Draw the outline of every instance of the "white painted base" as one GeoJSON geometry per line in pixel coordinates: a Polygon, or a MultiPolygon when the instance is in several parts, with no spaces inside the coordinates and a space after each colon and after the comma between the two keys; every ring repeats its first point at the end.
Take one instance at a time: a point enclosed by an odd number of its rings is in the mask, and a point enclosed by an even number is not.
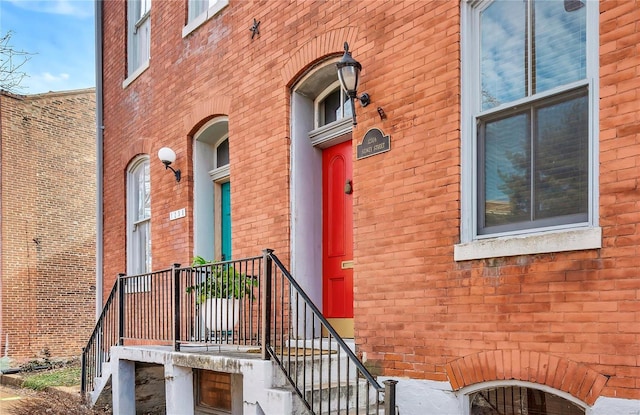
{"type": "Polygon", "coordinates": [[[193,369],[205,369],[241,375],[242,383],[241,387],[232,398],[234,402],[242,402],[242,408],[234,409],[234,414],[279,415],[292,413],[292,405],[293,393],[280,387],[284,386],[282,376],[278,376],[274,362],[260,360],[258,354],[247,354],[250,358],[233,358],[220,354],[200,354],[184,352],[174,352],[168,347],[134,346],[116,346],[111,349],[111,366],[119,368],[113,373],[112,384],[114,412],[122,415],[135,414],[135,383],[134,362],[144,362],[164,365],[165,370],[166,406],[168,415],[190,415],[194,412],[193,393],[193,369]]]}
{"type": "MultiPolygon", "coordinates": [[[[448,382],[441,382],[403,378],[378,377],[380,383],[387,379],[397,380],[396,391],[396,403],[399,414],[442,415],[469,415],[468,394],[464,391],[453,392],[448,382]]],[[[600,397],[593,406],[582,405],[585,409],[585,415],[640,415],[640,400],[633,400],[605,397],[600,397]]],[[[513,385],[520,382],[506,381],[503,386],[513,385]]],[[[560,391],[556,391],[559,396],[567,395],[560,391]]],[[[555,393],[546,386],[545,390],[555,393]]],[[[479,385],[475,385],[473,389],[478,390],[479,385]]],[[[491,382],[491,386],[495,386],[496,382],[491,382]]]]}

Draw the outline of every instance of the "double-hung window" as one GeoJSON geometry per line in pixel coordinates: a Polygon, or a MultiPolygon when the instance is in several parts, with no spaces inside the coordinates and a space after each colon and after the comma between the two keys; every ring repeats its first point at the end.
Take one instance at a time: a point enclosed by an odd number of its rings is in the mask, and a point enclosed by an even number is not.
{"type": "Polygon", "coordinates": [[[545,231],[594,227],[595,218],[595,135],[596,117],[597,27],[589,23],[597,13],[597,2],[574,0],[497,0],[493,1],[469,1],[463,3],[463,106],[462,123],[463,145],[463,185],[462,242],[545,231]]]}
{"type": "Polygon", "coordinates": [[[131,79],[136,77],[148,67],[150,55],[150,32],[151,26],[150,22],[151,0],[127,0],[127,19],[128,23],[127,28],[128,39],[127,60],[127,79],[131,79]]]}
{"type": "Polygon", "coordinates": [[[127,178],[127,271],[128,275],[135,275],[148,273],[152,270],[151,241],[150,230],[151,214],[150,171],[149,158],[145,156],[138,159],[133,163],[128,171],[127,178]]]}

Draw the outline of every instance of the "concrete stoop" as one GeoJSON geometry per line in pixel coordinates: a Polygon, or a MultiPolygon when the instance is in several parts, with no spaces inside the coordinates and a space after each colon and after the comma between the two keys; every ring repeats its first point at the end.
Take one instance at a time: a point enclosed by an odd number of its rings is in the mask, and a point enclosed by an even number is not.
{"type": "MultiPolygon", "coordinates": [[[[357,370],[353,364],[349,364],[346,355],[335,353],[295,358],[285,357],[283,363],[289,372],[292,379],[298,382],[306,401],[311,405],[314,412],[318,414],[329,415],[348,413],[355,414],[357,409],[357,414],[375,413],[376,391],[371,388],[367,389],[366,381],[357,378],[357,370]]],[[[276,367],[274,382],[279,385],[285,390],[290,390],[293,396],[291,413],[297,415],[305,415],[310,413],[305,404],[289,384],[283,373],[276,367]]]]}
{"type": "MultiPolygon", "coordinates": [[[[157,348],[126,346],[119,346],[112,349],[112,361],[104,364],[102,377],[95,380],[95,390],[88,394],[91,404],[112,403],[114,412],[124,415],[135,412],[135,394],[126,391],[135,387],[133,380],[135,370],[130,365],[143,362],[164,366],[164,380],[166,391],[166,413],[193,413],[193,401],[185,398],[194,396],[191,369],[209,370],[241,375],[241,400],[235,400],[242,407],[233,413],[252,415],[309,415],[309,410],[289,384],[287,378],[275,362],[261,360],[258,355],[235,350],[229,353],[204,351],[175,352],[168,348],[157,348]],[[179,396],[179,403],[170,401],[179,396]]],[[[358,413],[364,415],[375,413],[375,390],[366,390],[366,383],[357,377],[354,366],[345,371],[347,357],[336,354],[320,354],[313,357],[287,357],[284,365],[291,368],[291,377],[299,381],[304,379],[304,395],[308,402],[313,401],[313,408],[316,413],[324,415],[341,415],[347,413],[355,414],[358,407],[358,413]]]]}

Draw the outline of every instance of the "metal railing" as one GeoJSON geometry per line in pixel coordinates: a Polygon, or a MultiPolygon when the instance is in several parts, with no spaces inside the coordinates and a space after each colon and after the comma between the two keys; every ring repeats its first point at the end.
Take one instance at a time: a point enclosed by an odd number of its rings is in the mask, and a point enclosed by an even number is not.
{"type": "Polygon", "coordinates": [[[384,388],[376,381],[271,250],[265,250],[262,256],[182,268],[177,264],[168,269],[135,276],[119,275],[82,355],[82,396],[95,388],[95,379],[103,375],[103,364],[110,360],[110,347],[117,345],[171,345],[176,351],[191,345],[224,345],[260,347],[262,358],[274,360],[306,408],[314,414],[331,412],[351,414],[395,414],[395,381],[386,381],[384,388]]]}
{"type": "Polygon", "coordinates": [[[94,389],[96,378],[102,377],[103,373],[103,364],[110,360],[110,348],[118,344],[119,335],[118,308],[118,281],[116,281],[97,320],[96,325],[86,345],[82,351],[81,389],[83,394],[94,389]]]}
{"type": "Polygon", "coordinates": [[[272,251],[266,249],[264,280],[267,285],[263,290],[265,310],[263,358],[271,357],[279,366],[308,410],[315,414],[333,413],[348,414],[395,414],[395,381],[388,380],[383,387],[377,382],[351,349],[336,331],[272,251]]]}

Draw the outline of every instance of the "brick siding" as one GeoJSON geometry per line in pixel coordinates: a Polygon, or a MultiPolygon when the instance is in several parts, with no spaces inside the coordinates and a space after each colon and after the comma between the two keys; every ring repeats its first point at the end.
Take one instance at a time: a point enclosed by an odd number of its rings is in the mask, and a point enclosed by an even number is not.
{"type": "Polygon", "coordinates": [[[290,250],[290,88],[310,67],[330,55],[340,56],[343,42],[348,39],[355,58],[363,65],[361,91],[370,93],[373,105],[357,109],[359,125],[353,130],[354,146],[369,128],[376,127],[391,135],[391,151],[354,162],[355,335],[358,352],[366,357],[366,363],[376,374],[453,382],[445,367],[466,356],[502,350],[555,357],[610,379],[597,390],[606,396],[640,399],[640,373],[638,366],[640,335],[640,310],[638,181],[640,165],[638,93],[640,60],[637,51],[639,2],[600,1],[600,222],[603,232],[603,249],[457,262],[453,261],[453,246],[460,241],[460,4],[456,1],[383,1],[344,2],[336,1],[274,2],[235,2],[184,39],[181,35],[185,14],[183,2],[154,2],[150,68],[124,89],[126,32],[124,3],[105,1],[105,182],[105,259],[104,263],[105,295],[118,273],[125,271],[125,174],[128,163],[139,153],[151,154],[153,269],[161,269],[175,262],[186,264],[193,254],[192,136],[200,126],[216,115],[229,115],[234,257],[257,255],[263,247],[273,248],[287,263],[290,250]],[[158,148],[170,145],[177,153],[176,168],[182,169],[183,179],[177,184],[155,156],[158,148]],[[168,212],[186,207],[188,218],[169,222],[168,212]],[[252,18],[261,19],[260,35],[251,41],[252,18]],[[381,120],[375,108],[382,107],[388,118],[381,120]]]}
{"type": "Polygon", "coordinates": [[[95,153],[95,93],[93,89],[67,92],[17,96],[4,93],[0,95],[1,175],[1,264],[0,353],[18,361],[43,357],[45,349],[53,358],[78,356],[92,330],[95,319],[95,153]]]}

